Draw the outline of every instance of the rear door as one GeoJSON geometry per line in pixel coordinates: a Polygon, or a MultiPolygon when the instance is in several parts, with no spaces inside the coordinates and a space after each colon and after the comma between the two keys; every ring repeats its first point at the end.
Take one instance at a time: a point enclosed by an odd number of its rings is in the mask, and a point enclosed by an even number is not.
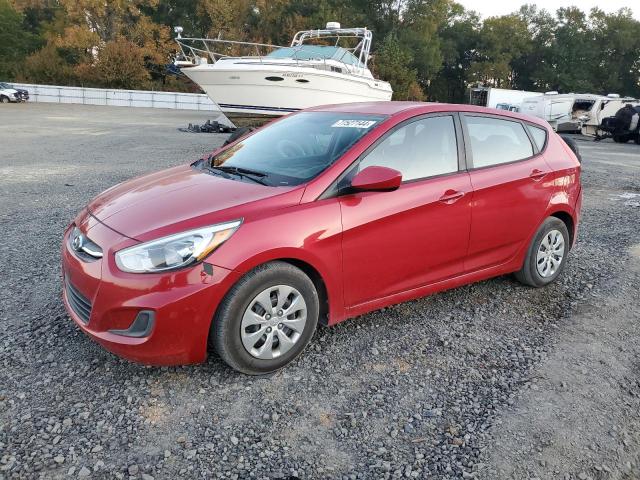
{"type": "Polygon", "coordinates": [[[403,174],[403,182],[399,189],[389,192],[355,192],[339,197],[343,227],[343,265],[346,305],[351,307],[461,274],[468,245],[470,222],[470,179],[461,161],[462,139],[457,115],[449,113],[419,117],[401,124],[375,144],[347,173],[342,182],[346,186],[355,173],[369,166],[382,166],[396,169],[403,174]]]}
{"type": "Polygon", "coordinates": [[[465,262],[465,271],[470,272],[506,263],[523,247],[537,227],[546,210],[552,194],[553,182],[546,181],[551,179],[550,170],[540,150],[544,148],[544,142],[536,139],[543,147],[538,147],[529,130],[525,123],[505,117],[466,113],[462,116],[465,133],[465,143],[467,147],[467,159],[473,192],[471,207],[471,225],[468,257],[465,262]]]}

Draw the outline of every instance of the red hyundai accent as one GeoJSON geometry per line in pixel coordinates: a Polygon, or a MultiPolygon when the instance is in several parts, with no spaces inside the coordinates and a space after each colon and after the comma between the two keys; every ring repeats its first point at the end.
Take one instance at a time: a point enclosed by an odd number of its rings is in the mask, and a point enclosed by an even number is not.
{"type": "Polygon", "coordinates": [[[250,375],[277,371],[298,356],[311,339],[318,324],[331,325],[363,313],[453,287],[513,272],[523,284],[540,288],[558,278],[576,237],[581,203],[580,163],[570,147],[543,121],[517,114],[465,105],[383,102],[320,107],[291,115],[274,122],[192,164],[165,170],[119,184],[98,196],[75,219],[63,235],[63,299],[71,317],[85,333],[111,351],[134,361],[157,365],[203,362],[212,348],[232,367],[250,375]]]}

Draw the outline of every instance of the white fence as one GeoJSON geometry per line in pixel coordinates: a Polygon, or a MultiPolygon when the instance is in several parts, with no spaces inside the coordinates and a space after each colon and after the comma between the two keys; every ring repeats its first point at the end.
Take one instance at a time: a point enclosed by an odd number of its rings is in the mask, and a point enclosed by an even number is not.
{"type": "Polygon", "coordinates": [[[30,101],[40,102],[119,106],[175,109],[192,110],[219,111],[219,107],[206,95],[200,94],[165,92],[89,88],[26,84],[12,83],[15,87],[29,90],[30,101]]]}

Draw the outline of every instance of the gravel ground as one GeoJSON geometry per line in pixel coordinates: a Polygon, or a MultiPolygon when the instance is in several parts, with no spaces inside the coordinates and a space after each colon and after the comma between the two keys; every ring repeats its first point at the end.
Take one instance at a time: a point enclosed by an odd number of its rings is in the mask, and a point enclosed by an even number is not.
{"type": "Polygon", "coordinates": [[[640,304],[637,285],[640,280],[640,146],[579,141],[583,153],[585,198],[580,238],[560,281],[544,289],[523,288],[510,277],[501,277],[376,312],[318,331],[304,355],[291,366],[267,379],[237,375],[214,357],[203,365],[175,368],[146,368],[115,358],[82,335],[66,315],[60,299],[59,243],[63,229],[79,209],[98,192],[129,177],[195,159],[224,140],[224,135],[180,133],[175,127],[204,122],[204,113],[102,107],[28,104],[0,107],[0,226],[4,235],[0,253],[5,261],[0,286],[0,478],[297,478],[339,478],[629,479],[640,479],[640,304]]]}

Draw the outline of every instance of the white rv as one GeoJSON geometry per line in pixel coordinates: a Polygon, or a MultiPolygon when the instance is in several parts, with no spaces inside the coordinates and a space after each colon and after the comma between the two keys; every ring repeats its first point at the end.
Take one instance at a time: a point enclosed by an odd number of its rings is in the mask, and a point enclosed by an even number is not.
{"type": "Polygon", "coordinates": [[[600,104],[599,102],[608,98],[600,95],[584,94],[559,94],[556,92],[548,92],[543,95],[528,98],[524,100],[520,112],[541,118],[549,122],[554,129],[559,132],[579,132],[585,119],[590,115],[596,103],[600,104]]]}

